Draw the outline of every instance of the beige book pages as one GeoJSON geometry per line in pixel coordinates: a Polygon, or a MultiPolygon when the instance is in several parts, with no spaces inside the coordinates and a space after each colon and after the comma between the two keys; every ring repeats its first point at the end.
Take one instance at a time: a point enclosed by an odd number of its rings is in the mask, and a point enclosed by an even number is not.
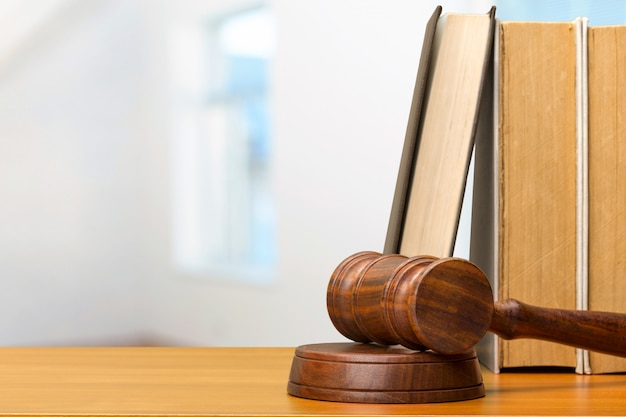
{"type": "Polygon", "coordinates": [[[408,198],[399,253],[408,256],[419,255],[452,256],[472,148],[484,75],[491,48],[493,20],[492,15],[446,14],[440,18],[435,36],[433,61],[424,103],[418,150],[408,198]]]}

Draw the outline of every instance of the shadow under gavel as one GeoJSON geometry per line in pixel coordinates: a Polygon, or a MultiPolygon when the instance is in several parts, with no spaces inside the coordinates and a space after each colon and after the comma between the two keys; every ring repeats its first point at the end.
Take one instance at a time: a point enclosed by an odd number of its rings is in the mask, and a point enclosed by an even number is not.
{"type": "Polygon", "coordinates": [[[456,258],[437,258],[429,256],[406,257],[401,255],[384,255],[374,252],[359,252],[347,258],[334,270],[328,286],[327,299],[328,312],[334,325],[341,334],[356,342],[373,342],[384,345],[400,345],[417,350],[430,350],[443,354],[458,354],[472,349],[489,330],[506,340],[521,338],[540,339],[607,354],[626,357],[626,315],[615,313],[545,308],[531,306],[513,299],[494,302],[491,286],[482,270],[469,261],[456,258]]]}

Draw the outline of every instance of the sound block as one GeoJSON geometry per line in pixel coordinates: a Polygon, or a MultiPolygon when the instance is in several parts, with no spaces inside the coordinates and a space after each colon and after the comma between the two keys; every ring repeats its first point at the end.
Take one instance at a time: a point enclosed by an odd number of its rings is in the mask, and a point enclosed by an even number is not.
{"type": "Polygon", "coordinates": [[[315,400],[360,403],[429,403],[468,400],[483,397],[485,393],[480,366],[474,350],[456,355],[442,355],[429,351],[422,352],[408,349],[401,346],[385,346],[374,344],[350,343],[307,344],[297,348],[293,360],[287,390],[290,395],[315,400]]]}

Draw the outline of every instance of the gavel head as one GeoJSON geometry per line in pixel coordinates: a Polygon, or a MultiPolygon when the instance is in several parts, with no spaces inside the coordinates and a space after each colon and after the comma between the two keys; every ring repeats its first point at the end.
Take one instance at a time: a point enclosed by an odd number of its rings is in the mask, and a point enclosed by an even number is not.
{"type": "Polygon", "coordinates": [[[429,349],[442,354],[458,354],[472,349],[489,329],[493,315],[494,305],[491,287],[484,273],[471,262],[456,258],[437,258],[429,256],[406,257],[401,255],[384,255],[374,252],[359,252],[345,259],[334,271],[329,282],[327,294],[327,307],[332,322],[339,332],[351,340],[359,342],[373,342],[385,345],[400,344],[410,349],[421,350],[429,349]]]}

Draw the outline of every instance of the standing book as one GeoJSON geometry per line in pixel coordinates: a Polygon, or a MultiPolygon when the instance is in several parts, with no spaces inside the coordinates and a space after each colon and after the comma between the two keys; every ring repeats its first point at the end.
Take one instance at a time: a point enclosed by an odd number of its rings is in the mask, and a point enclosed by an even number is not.
{"type": "MultiPolygon", "coordinates": [[[[582,47],[581,37],[582,20],[571,22],[550,23],[505,21],[497,23],[494,48],[493,125],[477,137],[470,259],[480,266],[491,279],[495,299],[515,298],[534,305],[564,309],[576,309],[576,275],[582,271],[577,264],[580,234],[576,202],[580,192],[577,160],[580,135],[584,132],[576,127],[582,103],[580,95],[583,68],[576,64],[582,47]]],[[[503,368],[538,366],[577,367],[577,354],[574,348],[538,340],[504,340],[489,334],[478,348],[481,361],[496,373],[503,368]]]]}
{"type": "MultiPolygon", "coordinates": [[[[626,183],[626,75],[626,25],[590,27],[588,34],[588,54],[589,66],[588,81],[589,91],[588,126],[589,130],[588,143],[588,211],[588,237],[588,278],[587,291],[588,309],[626,313],[626,183]]],[[[585,373],[626,372],[626,359],[592,352],[587,352],[585,373]]]]}
{"type": "Polygon", "coordinates": [[[441,257],[451,256],[454,247],[471,154],[477,129],[479,109],[492,47],[495,8],[483,15],[449,13],[441,15],[438,7],[429,26],[421,59],[400,167],[384,251],[388,253],[399,253],[407,256],[430,255],[441,257]]]}

